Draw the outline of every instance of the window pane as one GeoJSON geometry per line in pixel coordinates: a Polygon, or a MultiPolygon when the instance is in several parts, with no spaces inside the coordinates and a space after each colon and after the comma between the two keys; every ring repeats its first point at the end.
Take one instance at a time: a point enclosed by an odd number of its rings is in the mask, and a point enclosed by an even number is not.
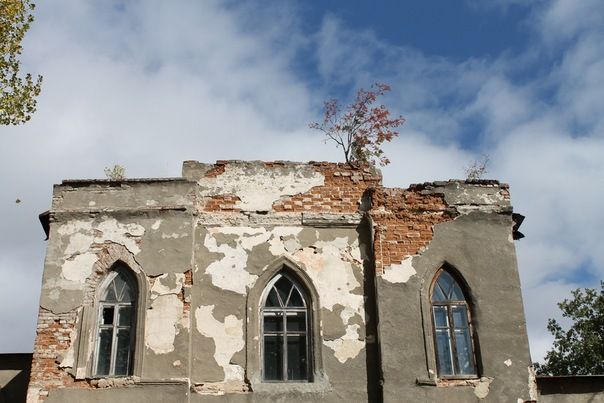
{"type": "Polygon", "coordinates": [[[270,316],[265,314],[264,319],[264,331],[267,332],[275,332],[282,331],[283,329],[283,320],[284,320],[282,315],[276,316],[270,315],[270,316]]]}
{"type": "Polygon", "coordinates": [[[283,353],[282,348],[283,340],[282,336],[264,336],[264,380],[283,380],[283,353]]]}
{"type": "Polygon", "coordinates": [[[101,329],[99,333],[98,349],[97,354],[97,364],[96,375],[109,375],[111,355],[112,341],[112,329],[101,329]]]}
{"type": "Polygon", "coordinates": [[[464,330],[456,330],[455,333],[456,341],[457,357],[457,361],[459,372],[459,374],[467,375],[470,374],[475,374],[475,371],[473,361],[471,343],[469,328],[464,330]]]}
{"type": "Polygon", "coordinates": [[[467,314],[466,307],[464,306],[452,306],[452,310],[454,326],[457,328],[464,328],[468,327],[467,314]]]}
{"type": "Polygon", "coordinates": [[[450,300],[459,301],[464,301],[465,297],[461,289],[457,283],[454,283],[452,287],[450,294],[450,300]]]}
{"type": "Polygon", "coordinates": [[[127,283],[123,276],[123,274],[118,272],[117,276],[115,277],[113,281],[115,285],[116,294],[118,302],[119,301],[121,301],[123,290],[127,283]]]}
{"type": "Polygon", "coordinates": [[[132,316],[132,307],[130,306],[123,306],[119,308],[119,312],[118,325],[121,326],[131,326],[132,316]]]}
{"type": "Polygon", "coordinates": [[[293,288],[293,289],[287,306],[292,307],[304,307],[304,302],[302,297],[300,293],[296,287],[293,288]]]}
{"type": "Polygon", "coordinates": [[[276,283],[274,287],[278,290],[281,301],[284,307],[288,298],[291,288],[292,290],[293,285],[289,279],[285,277],[281,277],[276,283]]]}
{"type": "Polygon", "coordinates": [[[106,306],[102,307],[102,320],[101,324],[104,325],[112,325],[114,322],[114,306],[106,306]]]}
{"type": "Polygon", "coordinates": [[[447,375],[454,375],[453,366],[451,358],[451,349],[450,342],[449,331],[445,329],[436,329],[436,346],[438,361],[438,376],[447,375]]]}
{"type": "Polygon", "coordinates": [[[433,290],[432,301],[444,301],[447,299],[446,298],[438,282],[435,285],[433,290]]]}
{"type": "Polygon", "coordinates": [[[305,331],[306,327],[306,312],[297,312],[295,313],[288,313],[286,320],[287,320],[287,331],[305,331]]]}
{"type": "Polygon", "coordinates": [[[303,380],[307,379],[307,375],[306,342],[306,338],[303,336],[288,336],[287,343],[287,370],[288,380],[303,380]]]}
{"type": "Polygon", "coordinates": [[[131,302],[134,300],[132,290],[130,284],[126,284],[122,292],[122,294],[120,300],[122,302],[131,302]]]}
{"type": "Polygon", "coordinates": [[[116,358],[115,365],[115,375],[128,375],[129,370],[130,350],[130,333],[129,329],[118,329],[117,340],[116,358]]]}
{"type": "Polygon", "coordinates": [[[109,285],[108,285],[103,298],[104,301],[113,302],[117,301],[115,290],[115,285],[113,280],[109,285]]]}
{"type": "Polygon", "coordinates": [[[448,327],[447,308],[443,306],[435,306],[433,307],[434,317],[434,322],[436,327],[448,327]]]}
{"type": "Polygon", "coordinates": [[[453,278],[446,271],[442,271],[437,281],[440,286],[441,286],[443,291],[445,295],[445,299],[450,299],[450,290],[451,288],[454,284],[455,283],[453,278]]]}
{"type": "Polygon", "coordinates": [[[279,307],[281,306],[278,299],[276,290],[273,288],[270,292],[267,298],[265,306],[270,307],[279,307]]]}

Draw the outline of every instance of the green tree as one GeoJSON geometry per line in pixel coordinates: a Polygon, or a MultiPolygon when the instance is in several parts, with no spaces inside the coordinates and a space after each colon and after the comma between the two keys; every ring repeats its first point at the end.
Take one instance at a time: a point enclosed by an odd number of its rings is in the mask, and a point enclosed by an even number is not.
{"type": "Polygon", "coordinates": [[[35,81],[29,73],[22,78],[19,73],[20,65],[19,56],[22,51],[21,42],[34,19],[31,13],[36,6],[29,0],[0,0],[0,43],[2,54],[0,58],[0,125],[17,125],[28,121],[36,109],[36,98],[39,94],[41,89],[42,77],[38,76],[35,81]]]}
{"type": "Polygon", "coordinates": [[[552,375],[585,375],[604,374],[604,280],[600,290],[587,288],[583,290],[579,289],[572,291],[573,299],[566,299],[558,305],[562,312],[563,316],[573,321],[569,330],[564,330],[560,324],[554,319],[549,319],[547,327],[554,337],[553,349],[547,352],[544,364],[536,364],[536,369],[539,374],[552,375]]]}

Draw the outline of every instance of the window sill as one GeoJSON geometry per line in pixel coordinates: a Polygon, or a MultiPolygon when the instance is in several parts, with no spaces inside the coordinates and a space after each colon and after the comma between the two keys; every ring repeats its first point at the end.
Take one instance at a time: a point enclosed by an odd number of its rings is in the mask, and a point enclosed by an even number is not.
{"type": "Polygon", "coordinates": [[[419,386],[446,387],[450,387],[469,386],[474,387],[483,382],[488,381],[493,378],[472,376],[473,377],[465,377],[443,378],[430,379],[424,378],[417,378],[415,383],[419,386]]]}

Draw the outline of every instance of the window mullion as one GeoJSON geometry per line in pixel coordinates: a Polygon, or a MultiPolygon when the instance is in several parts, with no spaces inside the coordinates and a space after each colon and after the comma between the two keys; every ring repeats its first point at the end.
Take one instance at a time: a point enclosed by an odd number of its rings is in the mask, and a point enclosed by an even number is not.
{"type": "Polygon", "coordinates": [[[287,354],[287,316],[285,311],[282,312],[283,318],[283,345],[282,349],[283,353],[283,365],[282,363],[283,371],[283,377],[284,381],[288,381],[287,354]]]}
{"type": "Polygon", "coordinates": [[[455,329],[456,329],[455,323],[453,321],[453,313],[452,315],[454,305],[447,305],[447,311],[449,323],[450,332],[451,336],[450,335],[451,350],[452,360],[454,375],[459,375],[458,355],[457,348],[455,329]]]}
{"type": "Polygon", "coordinates": [[[115,376],[115,369],[117,349],[117,324],[119,308],[119,304],[113,304],[114,310],[114,315],[112,327],[112,340],[110,360],[110,368],[109,372],[110,376],[115,376]]]}

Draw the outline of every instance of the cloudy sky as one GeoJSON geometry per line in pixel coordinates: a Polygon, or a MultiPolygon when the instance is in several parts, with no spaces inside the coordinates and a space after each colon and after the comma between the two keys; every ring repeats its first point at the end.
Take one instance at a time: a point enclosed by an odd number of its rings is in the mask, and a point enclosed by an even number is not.
{"type": "Polygon", "coordinates": [[[36,116],[23,127],[0,127],[0,298],[0,352],[29,352],[32,347],[46,243],[36,215],[50,207],[52,186],[65,178],[102,178],[104,167],[122,163],[130,177],[179,176],[182,160],[252,159],[341,160],[341,153],[308,128],[308,122],[319,119],[323,100],[332,97],[348,100],[355,90],[376,81],[389,83],[393,89],[384,102],[395,112],[408,118],[399,138],[386,148],[392,163],[383,170],[385,185],[405,187],[418,182],[463,177],[464,165],[486,153],[490,156],[489,176],[510,183],[515,210],[527,216],[522,228],[527,237],[516,243],[533,358],[539,361],[552,341],[546,330],[546,318],[559,316],[555,304],[577,287],[596,287],[604,276],[604,42],[604,7],[600,0],[494,0],[487,3],[478,0],[365,2],[361,0],[308,2],[268,1],[243,2],[229,1],[72,1],[39,2],[35,21],[26,39],[22,69],[45,76],[36,116]]]}

